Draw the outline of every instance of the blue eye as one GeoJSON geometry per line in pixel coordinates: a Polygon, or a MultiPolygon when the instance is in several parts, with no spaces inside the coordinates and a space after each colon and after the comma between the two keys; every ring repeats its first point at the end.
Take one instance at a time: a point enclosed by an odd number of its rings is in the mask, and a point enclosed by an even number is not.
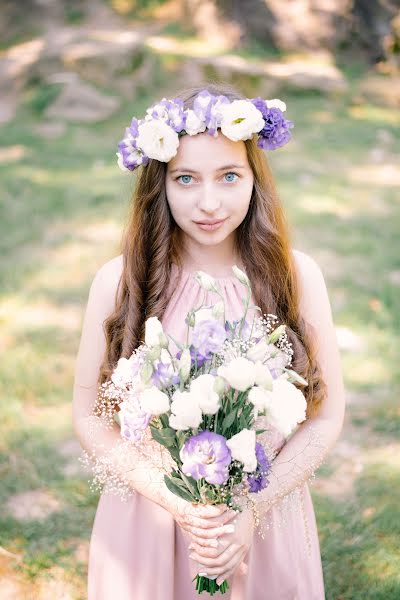
{"type": "MultiPolygon", "coordinates": [[[[181,178],[190,178],[193,176],[187,175],[182,175],[177,178],[179,180],[181,180],[181,178]]],[[[182,181],[184,180],[180,181],[185,184],[190,182],[188,181],[182,181]]]]}
{"type": "MultiPolygon", "coordinates": [[[[230,173],[226,173],[225,176],[225,177],[228,176],[232,176],[232,175],[236,177],[238,177],[236,173],[232,172],[228,172],[230,173]]],[[[229,182],[232,182],[236,180],[230,179],[229,182]]]]}

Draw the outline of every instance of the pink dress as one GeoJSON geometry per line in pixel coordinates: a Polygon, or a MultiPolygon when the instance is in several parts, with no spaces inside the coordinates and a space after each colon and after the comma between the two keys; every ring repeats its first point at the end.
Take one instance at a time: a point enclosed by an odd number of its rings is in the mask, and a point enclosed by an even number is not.
{"type": "MultiPolygon", "coordinates": [[[[193,583],[193,561],[189,559],[188,539],[167,510],[136,492],[125,503],[118,496],[102,493],[98,504],[90,544],[88,575],[88,600],[194,600],[199,598],[193,583]]],[[[276,505],[269,510],[269,520],[272,524],[263,538],[255,531],[252,544],[245,560],[248,566],[247,575],[235,575],[229,579],[229,590],[224,594],[216,593],[213,597],[228,600],[325,600],[319,541],[314,511],[308,483],[302,485],[302,507],[288,512],[284,526],[273,526],[275,518],[280,519],[276,505]]],[[[175,279],[177,271],[174,266],[170,285],[176,287],[162,320],[164,329],[176,339],[184,342],[186,333],[185,317],[190,308],[202,304],[204,293],[191,272],[185,271],[180,280],[175,279]]],[[[233,276],[218,279],[225,301],[227,319],[232,320],[242,315],[243,310],[242,299],[245,295],[245,287],[233,276]]],[[[211,303],[219,298],[212,292],[207,292],[206,301],[211,303]]],[[[202,597],[209,598],[209,594],[203,593],[202,597]]]]}

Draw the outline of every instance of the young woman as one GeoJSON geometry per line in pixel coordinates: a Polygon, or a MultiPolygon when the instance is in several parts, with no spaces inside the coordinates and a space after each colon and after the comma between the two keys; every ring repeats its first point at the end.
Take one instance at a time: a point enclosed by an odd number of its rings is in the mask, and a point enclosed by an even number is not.
{"type": "MultiPolygon", "coordinates": [[[[263,491],[254,495],[255,511],[246,508],[238,514],[224,506],[196,506],[169,493],[160,471],[150,457],[138,456],[124,473],[134,493],[125,502],[115,494],[101,494],[91,537],[88,582],[88,600],[190,600],[198,597],[192,579],[196,573],[204,573],[220,582],[228,578],[227,600],[324,600],[324,589],[319,543],[312,501],[307,481],[332,447],[341,432],[344,413],[344,391],[339,356],[326,286],[320,269],[312,257],[291,247],[284,214],[263,149],[275,149],[289,141],[292,123],[283,117],[284,103],[278,100],[245,99],[230,86],[211,84],[204,88],[187,89],[172,101],[163,101],[148,109],[146,118],[139,122],[134,119],[119,147],[118,162],[122,169],[139,170],[131,212],[123,238],[121,254],[107,262],[97,271],[90,289],[76,365],[73,406],[74,428],[85,452],[107,457],[108,464],[119,476],[122,460],[118,452],[120,436],[118,427],[107,431],[98,424],[94,409],[98,384],[107,380],[120,357],[128,357],[144,338],[144,321],[151,316],[159,317],[166,331],[178,341],[186,334],[185,314],[198,303],[204,293],[194,276],[196,270],[206,271],[219,282],[230,319],[241,317],[244,288],[230,270],[234,263],[247,273],[252,285],[254,303],[265,313],[274,313],[285,325],[294,350],[293,368],[306,379],[307,419],[288,440],[276,438],[274,477],[263,491]],[[283,504],[291,504],[283,525],[278,526],[283,504]],[[270,524],[263,538],[256,530],[262,521],[270,524]]],[[[208,293],[207,304],[214,300],[212,291],[208,293]]]]}

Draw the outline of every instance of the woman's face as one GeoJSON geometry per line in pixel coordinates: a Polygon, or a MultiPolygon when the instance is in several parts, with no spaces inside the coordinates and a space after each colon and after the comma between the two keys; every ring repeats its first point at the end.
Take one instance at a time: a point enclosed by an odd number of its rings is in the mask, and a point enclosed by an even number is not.
{"type": "Polygon", "coordinates": [[[246,148],[243,141],[235,142],[227,138],[219,131],[215,138],[206,132],[192,136],[181,136],[177,154],[167,165],[166,180],[166,193],[171,212],[177,224],[183,232],[187,239],[198,244],[210,246],[233,240],[235,231],[247,214],[253,187],[253,173],[248,162],[246,148]]]}

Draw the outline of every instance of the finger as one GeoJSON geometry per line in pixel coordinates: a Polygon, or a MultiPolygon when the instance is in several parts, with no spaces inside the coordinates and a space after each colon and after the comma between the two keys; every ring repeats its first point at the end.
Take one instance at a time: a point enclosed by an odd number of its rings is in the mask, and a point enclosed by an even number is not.
{"type": "Polygon", "coordinates": [[[206,539],[215,539],[221,536],[226,534],[233,533],[235,529],[233,524],[229,524],[221,527],[209,529],[200,528],[191,526],[187,526],[185,529],[196,537],[206,539]]]}
{"type": "Polygon", "coordinates": [[[190,515],[186,515],[185,522],[189,525],[200,528],[209,529],[222,526],[233,521],[237,517],[237,513],[233,511],[227,511],[218,517],[212,517],[208,519],[190,515]]]}
{"type": "MultiPolygon", "coordinates": [[[[217,575],[225,579],[232,574],[245,556],[245,552],[239,550],[235,552],[225,564],[216,566],[204,565],[204,571],[206,571],[208,575],[217,575]]],[[[203,563],[200,564],[203,565],[203,563]]]]}
{"type": "Polygon", "coordinates": [[[239,566],[237,570],[237,573],[240,575],[246,575],[248,572],[248,564],[243,561],[242,561],[239,566]]]}
{"type": "Polygon", "coordinates": [[[200,558],[205,557],[217,558],[219,556],[224,552],[230,543],[231,542],[226,542],[223,544],[219,543],[215,546],[211,546],[210,544],[205,545],[197,543],[196,541],[192,541],[188,548],[191,553],[196,553],[200,558]]]}
{"type": "MultiPolygon", "coordinates": [[[[235,556],[237,559],[239,551],[241,557],[241,547],[236,544],[232,544],[223,551],[220,555],[216,557],[201,555],[193,550],[189,556],[194,560],[202,564],[208,569],[215,569],[220,572],[227,569],[231,561],[235,556]]],[[[238,565],[238,559],[235,564],[238,565]]]]}
{"type": "Polygon", "coordinates": [[[206,518],[217,517],[225,512],[230,508],[225,504],[213,505],[209,505],[192,503],[188,503],[184,511],[194,516],[203,516],[206,518]]]}
{"type": "MultiPolygon", "coordinates": [[[[237,561],[236,563],[233,563],[231,567],[226,569],[222,572],[220,574],[217,579],[217,584],[220,585],[225,580],[226,580],[234,574],[236,570],[237,565],[237,561]]],[[[242,557],[242,559],[245,555],[245,552],[243,552],[242,557]]]]}

